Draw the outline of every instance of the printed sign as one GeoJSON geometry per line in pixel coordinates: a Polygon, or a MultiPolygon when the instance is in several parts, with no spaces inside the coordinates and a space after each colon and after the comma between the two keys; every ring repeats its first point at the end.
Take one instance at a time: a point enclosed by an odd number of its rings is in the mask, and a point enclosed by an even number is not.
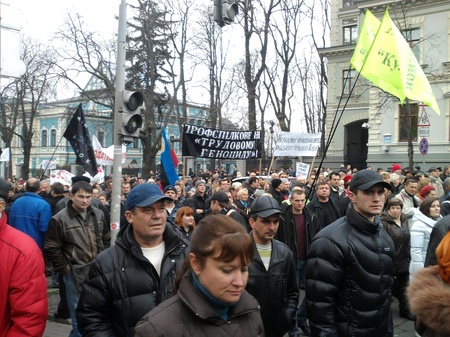
{"type": "Polygon", "coordinates": [[[182,155],[207,158],[226,159],[242,160],[261,157],[261,148],[262,140],[260,131],[227,131],[187,124],[184,124],[183,137],[182,155]]]}

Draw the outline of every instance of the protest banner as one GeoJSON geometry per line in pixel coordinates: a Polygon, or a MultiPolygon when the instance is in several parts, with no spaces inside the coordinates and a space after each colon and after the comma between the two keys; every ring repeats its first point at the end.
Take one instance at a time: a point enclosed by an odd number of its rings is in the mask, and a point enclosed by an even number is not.
{"type": "Polygon", "coordinates": [[[320,146],[321,133],[301,133],[285,132],[281,132],[277,140],[276,149],[273,156],[287,156],[291,157],[296,156],[308,156],[315,157],[320,146]]]}
{"type": "Polygon", "coordinates": [[[261,131],[227,131],[187,124],[184,124],[183,137],[182,156],[189,156],[219,159],[232,159],[237,160],[255,158],[261,158],[261,145],[262,147],[261,131]]]}

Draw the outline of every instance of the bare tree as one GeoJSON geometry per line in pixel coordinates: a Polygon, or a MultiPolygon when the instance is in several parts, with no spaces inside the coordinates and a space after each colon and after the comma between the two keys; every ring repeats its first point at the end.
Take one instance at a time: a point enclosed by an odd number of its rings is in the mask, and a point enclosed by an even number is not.
{"type": "Polygon", "coordinates": [[[60,77],[70,84],[75,86],[81,95],[86,99],[110,108],[114,112],[115,82],[115,69],[117,50],[117,43],[114,37],[108,40],[104,41],[98,39],[98,34],[87,30],[83,19],[79,14],[68,14],[65,20],[63,27],[55,34],[55,38],[64,42],[64,48],[58,48],[56,52],[58,59],[58,64],[60,77]],[[88,73],[91,77],[90,81],[96,81],[97,85],[86,88],[79,83],[81,83],[79,75],[88,73]]]}
{"type": "Polygon", "coordinates": [[[25,74],[11,82],[4,90],[2,94],[3,97],[7,96],[11,98],[2,105],[3,109],[2,113],[0,129],[4,143],[11,148],[13,137],[17,137],[23,145],[23,154],[22,177],[28,178],[30,171],[30,160],[33,138],[36,132],[34,128],[34,122],[38,115],[39,106],[48,99],[56,97],[55,89],[58,79],[55,69],[56,69],[55,61],[47,51],[46,47],[36,41],[29,39],[25,39],[22,44],[21,59],[26,63],[26,70],[25,74]]]}
{"type": "Polygon", "coordinates": [[[244,74],[248,98],[248,124],[250,130],[256,130],[256,101],[257,97],[256,92],[257,85],[261,77],[267,66],[266,62],[268,51],[270,26],[272,14],[280,7],[281,0],[271,0],[267,1],[257,0],[246,0],[242,1],[242,14],[241,22],[244,32],[244,51],[245,65],[244,74]],[[252,62],[253,47],[258,49],[258,57],[256,63],[252,62]],[[263,17],[261,21],[258,20],[259,17],[263,17]]]}
{"type": "Polygon", "coordinates": [[[192,37],[188,28],[190,25],[191,12],[196,10],[193,0],[180,0],[166,4],[170,7],[169,16],[172,23],[168,28],[170,32],[171,41],[174,57],[168,61],[169,66],[173,74],[178,74],[177,78],[174,76],[172,81],[173,101],[174,110],[177,116],[180,134],[182,134],[182,127],[183,123],[187,122],[187,84],[191,81],[195,67],[188,68],[186,63],[189,56],[189,48],[192,37]],[[181,110],[179,103],[181,100],[181,110]]]}
{"type": "Polygon", "coordinates": [[[295,64],[295,58],[297,51],[297,46],[301,45],[300,29],[301,17],[301,9],[303,1],[282,0],[280,4],[280,19],[272,22],[269,29],[271,39],[274,46],[276,57],[273,65],[266,67],[267,77],[264,83],[268,95],[282,131],[290,131],[292,111],[289,107],[289,100],[293,98],[294,93],[293,88],[297,79],[292,69],[295,64]]]}
{"type": "Polygon", "coordinates": [[[325,57],[320,53],[320,49],[327,47],[327,40],[330,30],[329,12],[330,6],[330,0],[313,0],[311,1],[305,2],[307,9],[307,14],[309,18],[312,45],[315,46],[313,50],[315,55],[311,56],[316,58],[319,72],[317,78],[318,82],[314,85],[312,90],[318,90],[319,93],[318,98],[321,105],[313,112],[318,114],[317,120],[319,129],[322,134],[321,143],[321,151],[325,151],[325,138],[327,114],[327,98],[328,79],[327,70],[327,65],[325,57]]]}

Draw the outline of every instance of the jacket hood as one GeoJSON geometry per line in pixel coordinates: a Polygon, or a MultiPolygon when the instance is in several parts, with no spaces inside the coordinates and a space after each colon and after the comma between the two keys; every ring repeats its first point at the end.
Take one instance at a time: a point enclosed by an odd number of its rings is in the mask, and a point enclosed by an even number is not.
{"type": "Polygon", "coordinates": [[[410,285],[407,289],[407,294],[412,313],[416,316],[418,326],[425,326],[437,332],[443,333],[450,335],[450,326],[449,322],[450,312],[450,285],[443,282],[439,275],[437,266],[431,266],[420,270],[414,276],[410,285]]]}
{"type": "Polygon", "coordinates": [[[419,209],[415,209],[414,215],[413,215],[412,219],[413,223],[417,221],[419,221],[425,224],[430,227],[434,227],[434,226],[437,221],[424,215],[419,209]]]}

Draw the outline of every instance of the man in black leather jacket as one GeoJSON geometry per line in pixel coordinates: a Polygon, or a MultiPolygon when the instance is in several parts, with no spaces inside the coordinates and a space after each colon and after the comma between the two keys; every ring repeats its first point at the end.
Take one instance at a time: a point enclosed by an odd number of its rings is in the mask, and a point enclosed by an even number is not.
{"type": "Polygon", "coordinates": [[[246,290],[257,299],[261,307],[261,316],[263,321],[266,336],[275,337],[282,337],[295,326],[297,308],[299,299],[299,292],[296,277],[296,269],[292,251],[284,244],[274,238],[278,228],[281,210],[276,200],[268,196],[261,196],[254,201],[251,206],[251,215],[249,220],[252,230],[251,235],[255,243],[255,256],[249,267],[249,276],[246,290]]]}
{"type": "Polygon", "coordinates": [[[189,243],[180,236],[167,221],[167,213],[165,207],[165,200],[171,198],[164,195],[157,185],[144,183],[134,187],[128,195],[125,204],[126,210],[125,215],[129,224],[121,229],[114,245],[98,256],[90,269],[89,274],[83,285],[83,290],[77,309],[78,327],[84,336],[108,337],[113,336],[127,337],[132,336],[133,328],[142,317],[160,303],[173,295],[176,275],[189,252],[189,243]]]}
{"type": "Polygon", "coordinates": [[[384,229],[378,216],[382,212],[385,200],[385,189],[389,189],[390,185],[382,180],[381,176],[373,170],[363,170],[356,173],[351,179],[349,197],[351,202],[345,216],[324,228],[315,236],[308,253],[306,265],[306,288],[307,312],[312,336],[358,336],[389,337],[393,336],[393,326],[391,304],[392,300],[391,287],[393,280],[395,248],[392,240],[384,229]]]}

